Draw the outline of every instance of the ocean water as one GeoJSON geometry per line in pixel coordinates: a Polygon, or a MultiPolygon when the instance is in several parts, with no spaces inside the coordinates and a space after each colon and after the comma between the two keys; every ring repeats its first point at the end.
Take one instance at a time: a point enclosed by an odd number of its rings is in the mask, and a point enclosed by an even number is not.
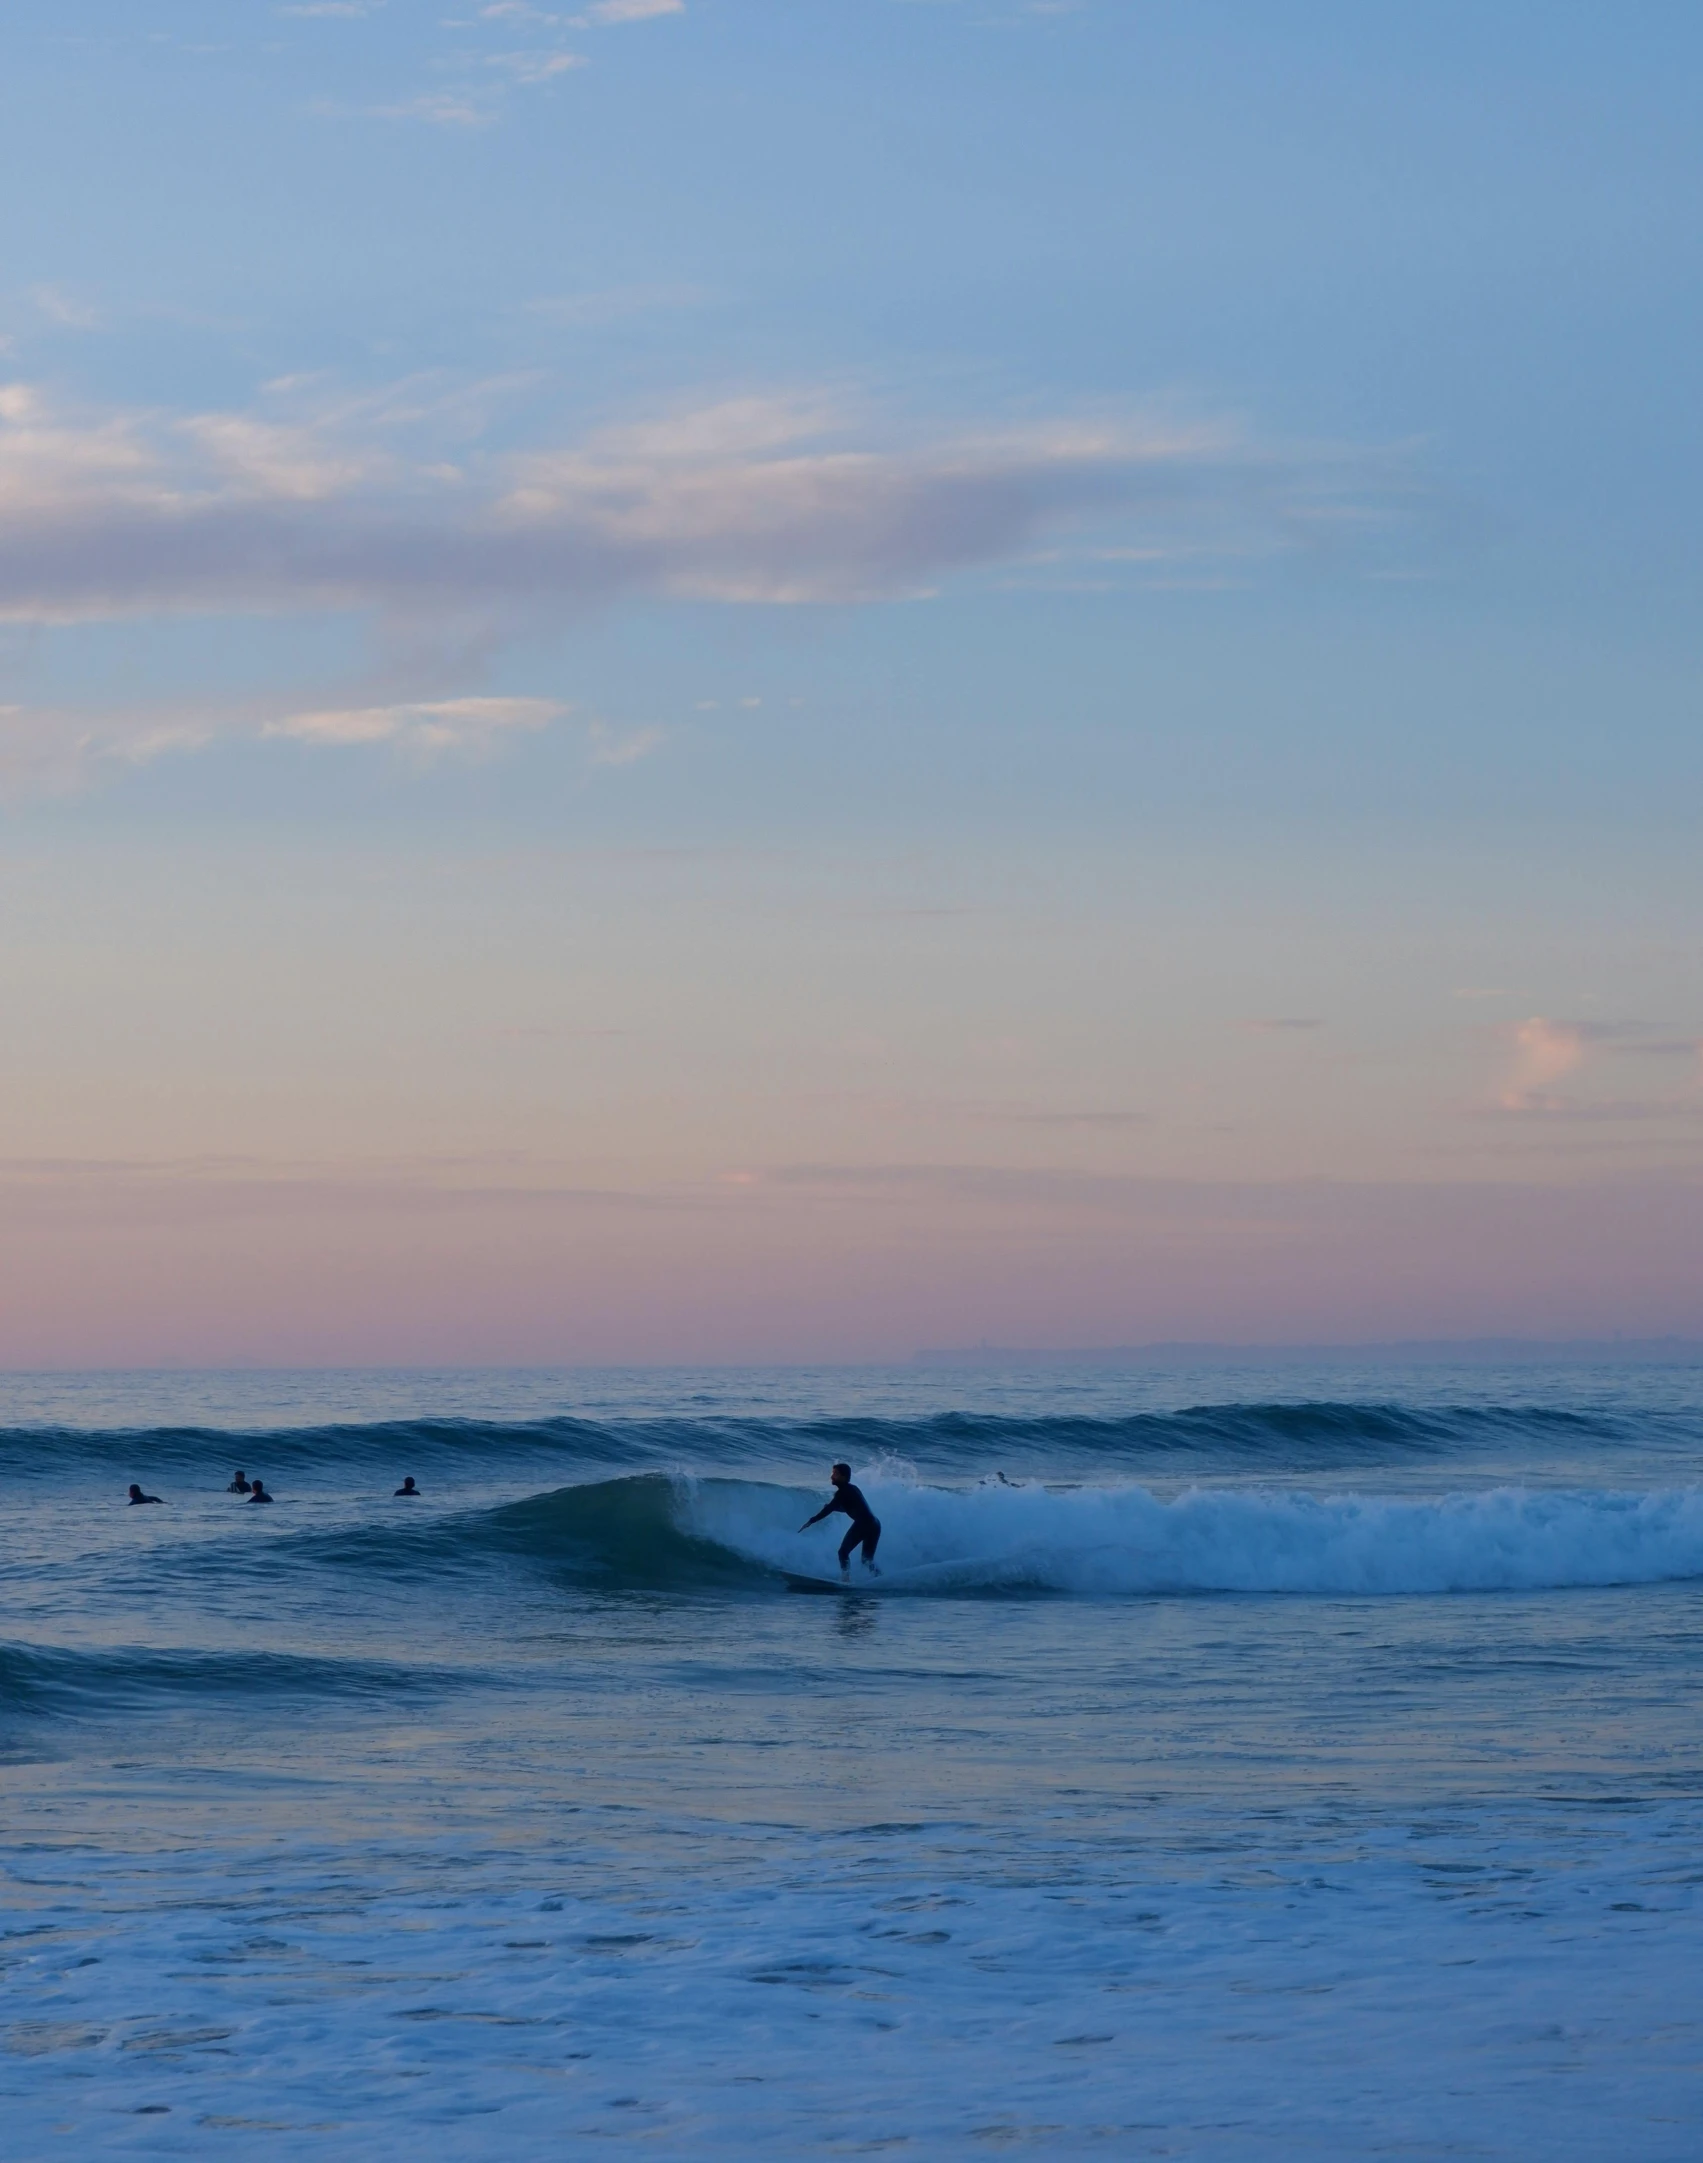
{"type": "Polygon", "coordinates": [[[691,2156],[1686,2159],[1703,2151],[1703,1369],[1287,1363],[1154,1371],[134,1376],[0,1380],[0,1785],[0,2127],[12,2155],[510,2159],[583,2152],[691,2156]],[[884,1522],[881,1581],[819,1592],[843,1520],[799,1533],[844,1455],[884,1522]],[[222,1491],[236,1465],[265,1476],[278,1506],[257,1510],[222,1491]],[[132,1478],[166,1506],[126,1508],[132,1478]]]}

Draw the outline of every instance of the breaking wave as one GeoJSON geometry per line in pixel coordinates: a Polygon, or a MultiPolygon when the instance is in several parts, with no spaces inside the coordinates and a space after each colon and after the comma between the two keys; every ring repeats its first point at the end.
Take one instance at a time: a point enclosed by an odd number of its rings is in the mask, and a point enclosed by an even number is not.
{"type": "MultiPolygon", "coordinates": [[[[1634,1492],[1505,1488],[1424,1499],[1202,1488],[1165,1498],[1139,1485],[1073,1487],[991,1483],[968,1489],[868,1478],[864,1488],[884,1525],[877,1589],[888,1594],[1035,1592],[1131,1596],[1191,1593],[1390,1595],[1604,1586],[1703,1578],[1703,1488],[1634,1492]]],[[[460,1522],[464,1540],[552,1565],[579,1582],[616,1588],[702,1590],[835,1578],[838,1520],[804,1533],[797,1529],[819,1494],[759,1481],[650,1475],[566,1488],[460,1522]]]]}
{"type": "MultiPolygon", "coordinates": [[[[1425,1499],[1202,1489],[1164,1499],[1137,1485],[1064,1490],[991,1484],[968,1492],[870,1482],[866,1492],[885,1525],[881,1560],[894,1590],[1022,1589],[1108,1594],[1187,1592],[1391,1594],[1530,1589],[1639,1583],[1703,1576],[1703,1489],[1644,1492],[1495,1490],[1425,1499]]],[[[823,1570],[824,1534],[798,1535],[786,1521],[797,1501],[750,1484],[703,1481],[682,1486],[675,1507],[696,1535],[776,1571],[823,1570]]]]}

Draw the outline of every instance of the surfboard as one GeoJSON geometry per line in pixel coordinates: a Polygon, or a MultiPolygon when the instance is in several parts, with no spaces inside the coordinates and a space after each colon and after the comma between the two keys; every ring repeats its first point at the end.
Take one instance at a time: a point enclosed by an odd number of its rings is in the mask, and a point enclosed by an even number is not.
{"type": "Polygon", "coordinates": [[[874,1579],[864,1576],[849,1579],[823,1578],[788,1571],[783,1574],[788,1590],[804,1593],[825,1594],[871,1594],[880,1592],[886,1579],[874,1579]]]}

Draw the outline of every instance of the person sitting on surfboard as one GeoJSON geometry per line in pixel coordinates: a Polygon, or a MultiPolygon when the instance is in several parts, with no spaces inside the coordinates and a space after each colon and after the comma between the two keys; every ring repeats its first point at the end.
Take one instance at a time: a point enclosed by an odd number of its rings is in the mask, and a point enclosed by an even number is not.
{"type": "Polygon", "coordinates": [[[849,1577],[850,1558],[854,1549],[861,1544],[865,1568],[872,1575],[879,1575],[874,1558],[882,1527],[858,1487],[852,1484],[850,1464],[842,1462],[832,1465],[830,1476],[835,1492],[829,1502],[799,1529],[808,1529],[834,1513],[846,1514],[851,1522],[839,1549],[841,1577],[849,1577]]]}

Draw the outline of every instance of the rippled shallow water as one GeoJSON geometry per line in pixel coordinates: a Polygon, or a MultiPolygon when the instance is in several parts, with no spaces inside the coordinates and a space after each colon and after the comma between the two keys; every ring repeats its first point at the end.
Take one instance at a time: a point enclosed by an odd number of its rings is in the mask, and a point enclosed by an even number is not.
{"type": "Polygon", "coordinates": [[[1324,1370],[1275,1372],[119,1377],[0,1384],[0,1480],[9,1504],[0,1643],[0,1777],[5,1789],[0,2105],[19,2154],[512,2157],[595,2139],[663,2154],[1629,2157],[1693,2158],[1703,2135],[1698,1886],[1702,1879],[1703,1376],[1694,1370],[1324,1370]],[[832,1564],[835,1527],[797,1535],[832,1456],[848,1456],[885,1525],[880,1585],[817,1595],[793,1588],[832,1564]],[[221,1492],[239,1462],[279,1495],[269,1512],[221,1492]],[[133,1477],[166,1506],[123,1507],[133,1477]],[[426,1499],[392,1502],[407,1471],[426,1499]]]}

